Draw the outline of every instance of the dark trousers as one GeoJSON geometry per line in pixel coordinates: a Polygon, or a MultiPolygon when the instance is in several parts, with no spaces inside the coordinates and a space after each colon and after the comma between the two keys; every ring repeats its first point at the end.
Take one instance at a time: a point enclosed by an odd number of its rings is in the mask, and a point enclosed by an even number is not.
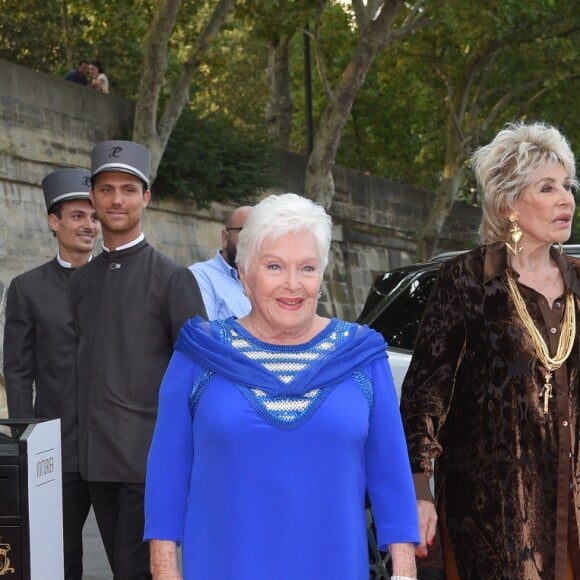
{"type": "Polygon", "coordinates": [[[63,500],[63,533],[64,555],[64,573],[65,580],[82,580],[83,570],[83,546],[82,531],[89,512],[91,503],[87,483],[81,477],[79,473],[64,473],[62,478],[63,500]]]}
{"type": "Polygon", "coordinates": [[[140,484],[109,482],[89,482],[89,489],[95,515],[104,546],[113,574],[113,580],[151,580],[152,576],[149,571],[149,544],[143,541],[144,527],[144,484],[140,484]]]}

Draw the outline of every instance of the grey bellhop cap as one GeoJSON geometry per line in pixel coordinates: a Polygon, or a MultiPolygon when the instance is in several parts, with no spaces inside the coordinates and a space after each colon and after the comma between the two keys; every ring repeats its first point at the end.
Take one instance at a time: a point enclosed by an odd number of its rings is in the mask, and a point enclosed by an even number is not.
{"type": "Polygon", "coordinates": [[[91,186],[90,173],[88,170],[73,168],[68,168],[56,171],[46,176],[42,181],[42,187],[45,199],[47,209],[50,213],[51,208],[57,203],[70,200],[81,199],[90,200],[90,190],[91,186]]]}
{"type": "Polygon", "coordinates": [[[131,141],[104,141],[94,146],[91,156],[91,174],[93,178],[97,175],[104,172],[121,172],[131,174],[143,180],[149,188],[150,151],[142,145],[131,141]]]}

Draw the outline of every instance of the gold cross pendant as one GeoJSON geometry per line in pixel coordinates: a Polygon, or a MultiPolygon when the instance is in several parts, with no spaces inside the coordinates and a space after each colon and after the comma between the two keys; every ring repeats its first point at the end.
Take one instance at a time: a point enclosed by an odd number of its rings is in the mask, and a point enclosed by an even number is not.
{"type": "Polygon", "coordinates": [[[553,388],[551,382],[550,382],[552,378],[553,374],[549,371],[545,373],[545,383],[540,393],[540,397],[544,396],[543,397],[543,406],[544,414],[548,414],[548,409],[549,399],[553,397],[553,388]]]}

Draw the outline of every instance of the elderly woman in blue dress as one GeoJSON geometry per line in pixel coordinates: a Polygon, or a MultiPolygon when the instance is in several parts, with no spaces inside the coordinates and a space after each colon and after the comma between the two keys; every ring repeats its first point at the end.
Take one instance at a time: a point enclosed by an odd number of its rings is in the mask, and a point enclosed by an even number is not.
{"type": "Polygon", "coordinates": [[[365,493],[371,498],[380,548],[391,551],[394,579],[416,578],[414,551],[419,538],[415,497],[399,410],[382,337],[367,327],[317,315],[317,304],[331,241],[331,220],[322,207],[294,193],[268,197],[255,206],[238,239],[238,268],[253,309],[246,317],[206,322],[199,318],[188,321],[182,329],[161,387],[157,424],[149,456],[146,490],[146,538],[151,544],[151,569],[154,580],[178,580],[177,546],[182,544],[183,576],[186,580],[369,580],[365,509],[365,493]]]}

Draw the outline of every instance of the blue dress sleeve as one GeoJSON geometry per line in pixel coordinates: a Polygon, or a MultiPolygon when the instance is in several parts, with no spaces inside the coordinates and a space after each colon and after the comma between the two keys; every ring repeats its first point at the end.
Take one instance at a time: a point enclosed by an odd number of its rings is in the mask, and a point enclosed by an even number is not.
{"type": "Polygon", "coordinates": [[[175,351],[165,373],[160,389],[158,414],[154,433],[148,456],[145,492],[145,524],[144,539],[171,540],[181,544],[183,536],[193,458],[192,418],[189,404],[195,377],[201,368],[183,354],[175,351]]]}
{"type": "Polygon", "coordinates": [[[415,493],[400,412],[391,372],[386,356],[370,364],[369,372],[373,385],[373,403],[370,411],[368,436],[365,449],[365,457],[367,485],[380,549],[386,551],[388,544],[407,542],[419,544],[418,520],[415,493]]]}

